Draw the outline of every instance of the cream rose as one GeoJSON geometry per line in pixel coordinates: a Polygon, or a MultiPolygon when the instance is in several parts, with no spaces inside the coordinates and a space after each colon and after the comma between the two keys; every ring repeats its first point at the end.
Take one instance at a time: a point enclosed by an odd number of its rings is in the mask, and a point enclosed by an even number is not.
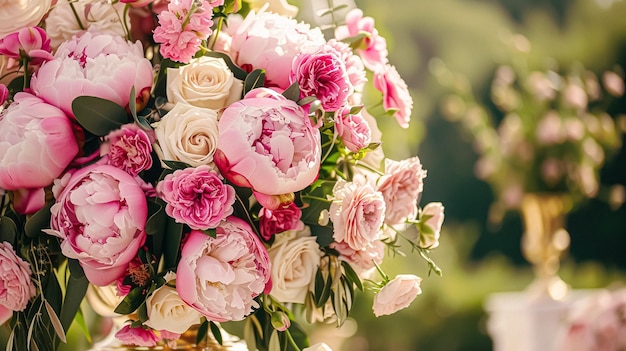
{"type": "Polygon", "coordinates": [[[189,64],[176,68],[172,68],[168,69],[167,80],[167,97],[170,103],[179,103],[183,102],[198,107],[219,110],[226,107],[232,103],[241,99],[241,95],[243,90],[243,84],[241,80],[235,78],[232,72],[222,58],[202,56],[191,60],[189,64]]]}
{"type": "Polygon", "coordinates": [[[42,19],[49,10],[51,6],[52,0],[0,0],[0,38],[1,38],[23,27],[36,26],[42,19]]]}
{"type": "Polygon", "coordinates": [[[218,136],[218,129],[217,112],[210,109],[200,108],[178,102],[159,122],[153,124],[158,143],[155,149],[161,160],[170,160],[184,162],[193,167],[204,165],[213,165],[213,155],[217,146],[218,136]]]}
{"type": "Polygon", "coordinates": [[[300,232],[292,231],[282,233],[275,236],[275,241],[268,251],[269,256],[272,264],[271,267],[272,286],[271,295],[283,303],[289,302],[300,303],[304,303],[311,284],[314,280],[317,269],[320,265],[320,261],[322,254],[315,237],[311,236],[310,228],[306,227],[300,232]]]}
{"type": "Polygon", "coordinates": [[[167,285],[164,285],[153,292],[146,300],[148,319],[144,324],[147,326],[156,330],[165,330],[169,332],[181,334],[185,332],[192,326],[200,323],[201,314],[182,301],[176,289],[167,285]]]}

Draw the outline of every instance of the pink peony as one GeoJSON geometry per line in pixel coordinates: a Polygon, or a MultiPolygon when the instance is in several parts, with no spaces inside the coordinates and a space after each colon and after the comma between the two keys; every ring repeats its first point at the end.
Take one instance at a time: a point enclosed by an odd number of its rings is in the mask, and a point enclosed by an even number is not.
{"type": "Polygon", "coordinates": [[[262,238],[268,240],[275,234],[291,230],[303,230],[304,225],[300,220],[302,213],[300,209],[293,203],[289,204],[289,205],[273,210],[263,207],[259,213],[259,227],[262,238]]]}
{"type": "Polygon", "coordinates": [[[208,166],[204,165],[196,168],[187,168],[183,170],[176,170],[173,174],[169,174],[157,184],[157,191],[160,197],[167,202],[166,213],[180,223],[184,223],[193,229],[203,230],[217,227],[222,220],[233,213],[233,205],[235,201],[235,191],[232,186],[224,184],[219,174],[208,166]]]}
{"type": "Polygon", "coordinates": [[[394,313],[409,306],[414,299],[422,292],[420,286],[421,278],[414,275],[404,274],[398,275],[380,290],[374,297],[373,309],[374,313],[377,317],[384,315],[389,315],[394,313]]]}
{"type": "Polygon", "coordinates": [[[12,246],[9,242],[0,242],[0,312],[5,309],[12,311],[23,311],[26,307],[30,298],[35,296],[36,289],[31,279],[32,272],[29,263],[17,256],[12,246]]]}
{"type": "Polygon", "coordinates": [[[363,33],[367,35],[363,40],[362,44],[356,51],[361,57],[366,67],[373,71],[377,71],[388,63],[388,53],[385,38],[379,35],[375,25],[375,20],[371,17],[363,17],[362,10],[355,8],[346,14],[345,20],[346,24],[335,29],[335,39],[341,40],[359,35],[363,33]]]}
{"type": "Polygon", "coordinates": [[[355,182],[348,182],[341,180],[337,182],[333,190],[334,199],[329,210],[330,214],[330,218],[333,223],[334,239],[338,242],[345,242],[348,246],[354,250],[364,250],[368,244],[380,238],[385,211],[385,202],[381,193],[377,191],[368,183],[355,178],[355,182]]]}
{"type": "Polygon", "coordinates": [[[30,64],[38,65],[45,61],[53,59],[51,52],[50,39],[47,38],[46,33],[41,27],[25,27],[0,39],[0,54],[4,55],[10,58],[18,60],[22,59],[24,56],[28,58],[30,64]]]}
{"type": "MultiPolygon", "coordinates": [[[[74,116],[71,108],[72,102],[76,97],[85,95],[94,96],[113,101],[123,107],[128,105],[131,89],[134,85],[138,97],[143,96],[152,86],[153,75],[151,62],[144,57],[141,43],[137,42],[133,44],[119,37],[103,34],[94,34],[87,32],[64,43],[57,49],[54,60],[45,62],[37,73],[32,79],[31,86],[33,92],[47,102],[62,109],[69,116],[74,116]]],[[[143,102],[139,101],[138,110],[143,102]]]]}
{"type": "Polygon", "coordinates": [[[95,164],[66,175],[52,188],[57,202],[51,207],[51,228],[48,232],[62,239],[61,248],[65,256],[79,260],[89,281],[95,285],[102,286],[107,285],[124,275],[129,263],[136,255],[138,250],[146,240],[145,226],[147,218],[147,203],[143,190],[133,177],[118,168],[109,165],[95,164]]]}
{"type": "Polygon", "coordinates": [[[359,56],[355,55],[349,45],[335,39],[330,39],[327,44],[332,47],[340,53],[342,62],[344,62],[349,79],[350,82],[356,91],[361,91],[367,79],[365,69],[363,62],[359,56]]]}
{"type": "Polygon", "coordinates": [[[159,339],[155,333],[152,329],[145,329],[141,326],[137,327],[132,327],[129,325],[126,325],[116,333],[114,336],[124,344],[148,347],[156,346],[159,339]]]}
{"type": "Polygon", "coordinates": [[[401,77],[394,66],[387,65],[381,70],[374,73],[374,87],[383,93],[383,106],[386,112],[394,112],[397,121],[401,127],[408,128],[409,123],[413,106],[413,101],[406,83],[401,77]]]}
{"type": "Polygon", "coordinates": [[[266,76],[266,86],[275,86],[285,90],[289,85],[289,75],[293,59],[306,48],[314,51],[322,47],[326,42],[322,33],[318,28],[311,29],[309,25],[274,13],[268,12],[255,13],[251,12],[236,29],[229,32],[232,40],[229,52],[235,63],[249,71],[259,68],[265,70],[266,76]]]}
{"type": "MultiPolygon", "coordinates": [[[[316,179],[320,164],[321,151],[319,131],[313,127],[305,111],[294,102],[279,95],[268,98],[246,98],[231,105],[225,109],[219,121],[219,131],[218,148],[214,156],[214,162],[224,176],[238,186],[250,187],[255,191],[263,194],[274,195],[286,194],[304,189],[316,179]]],[[[253,89],[252,94],[256,93],[253,89]]]]}
{"type": "Polygon", "coordinates": [[[385,160],[385,175],[378,180],[377,190],[381,192],[385,200],[386,206],[385,222],[390,225],[394,225],[403,223],[408,219],[414,219],[417,213],[417,201],[423,190],[423,180],[426,176],[427,172],[423,169],[420,161],[418,157],[413,157],[402,161],[385,160]]]}
{"type": "Polygon", "coordinates": [[[101,154],[107,155],[107,163],[123,170],[132,176],[136,176],[142,171],[152,168],[152,144],[155,138],[152,132],[145,131],[135,124],[127,124],[116,130],[109,133],[101,147],[101,154]]]}
{"type": "MultiPolygon", "coordinates": [[[[17,93],[14,102],[0,114],[0,188],[8,190],[20,190],[22,195],[18,198],[30,198],[33,191],[50,185],[59,176],[78,153],[78,145],[74,136],[71,121],[61,110],[28,93],[17,93]]],[[[31,208],[26,212],[31,213],[39,208],[31,208]]]]}
{"type": "Polygon", "coordinates": [[[201,231],[192,230],[182,248],[181,258],[177,269],[176,286],[181,299],[212,321],[221,322],[242,320],[255,309],[260,307],[254,298],[266,290],[270,277],[270,262],[266,249],[246,222],[236,217],[229,217],[217,227],[217,235],[215,239],[208,236],[201,231]]]}
{"type": "Polygon", "coordinates": [[[322,108],[326,111],[335,111],[344,105],[348,97],[353,91],[345,65],[342,59],[342,54],[331,46],[324,46],[323,48],[312,53],[302,53],[295,58],[292,64],[292,68],[290,74],[290,83],[298,82],[302,97],[311,96],[315,96],[321,103],[322,108]]]}
{"type": "Polygon", "coordinates": [[[207,39],[212,32],[211,27],[213,23],[211,19],[213,14],[211,5],[205,0],[201,1],[193,0],[182,0],[178,1],[170,2],[167,10],[162,12],[158,15],[159,25],[154,31],[154,41],[160,44],[160,52],[162,56],[179,62],[189,62],[200,48],[203,41],[207,39]]]}
{"type": "Polygon", "coordinates": [[[335,127],[339,136],[340,136],[346,147],[350,151],[356,153],[370,144],[372,139],[372,132],[369,125],[360,113],[354,114],[350,114],[350,108],[346,106],[338,110],[336,114],[335,127]]]}

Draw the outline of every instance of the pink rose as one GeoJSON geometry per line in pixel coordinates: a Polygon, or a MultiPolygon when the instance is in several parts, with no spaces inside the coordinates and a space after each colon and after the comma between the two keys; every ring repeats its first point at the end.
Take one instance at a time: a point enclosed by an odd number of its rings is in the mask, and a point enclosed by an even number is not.
{"type": "Polygon", "coordinates": [[[406,83],[401,77],[394,66],[387,65],[381,70],[374,73],[374,87],[383,93],[383,106],[386,111],[395,113],[395,117],[400,126],[404,128],[408,128],[409,123],[413,106],[413,101],[406,83]]]}
{"type": "Polygon", "coordinates": [[[300,88],[301,93],[301,97],[314,96],[321,102],[322,108],[326,111],[335,111],[345,104],[348,96],[352,93],[353,89],[349,79],[347,71],[340,52],[330,46],[324,46],[323,48],[312,53],[303,53],[297,56],[293,61],[290,75],[290,83],[297,82],[300,88]]]}
{"type": "Polygon", "coordinates": [[[184,223],[193,229],[203,230],[217,227],[222,220],[233,213],[233,205],[235,201],[235,191],[232,186],[224,184],[219,174],[208,166],[204,165],[196,168],[187,168],[183,170],[176,170],[173,174],[169,174],[157,184],[157,191],[159,195],[167,204],[165,212],[179,223],[184,223]]]}
{"type": "Polygon", "coordinates": [[[17,256],[12,246],[9,242],[0,242],[0,312],[5,308],[11,311],[23,311],[26,307],[30,298],[35,296],[36,289],[31,279],[32,272],[29,263],[17,256]]]}
{"type": "Polygon", "coordinates": [[[381,240],[375,240],[368,244],[361,250],[354,250],[349,245],[344,242],[333,242],[330,247],[338,251],[340,259],[347,262],[355,271],[362,278],[366,276],[375,268],[375,264],[382,264],[386,246],[381,240]]]}
{"type": "Polygon", "coordinates": [[[101,154],[107,155],[107,163],[123,170],[132,176],[136,176],[142,171],[152,168],[152,144],[155,138],[152,134],[142,129],[135,124],[127,124],[116,130],[109,133],[101,147],[101,154]]]}
{"type": "Polygon", "coordinates": [[[423,180],[426,176],[427,172],[423,169],[418,157],[414,157],[401,161],[396,161],[385,158],[385,175],[378,180],[377,190],[381,192],[385,200],[386,205],[385,222],[390,225],[394,225],[403,223],[408,219],[414,219],[417,213],[417,204],[418,198],[423,190],[423,180]]]}
{"type": "Polygon", "coordinates": [[[74,136],[71,121],[61,110],[28,93],[17,93],[14,101],[0,116],[0,187],[7,190],[30,189],[42,188],[52,184],[53,180],[59,176],[78,153],[78,145],[74,136]]]}
{"type": "Polygon", "coordinates": [[[304,225],[300,220],[302,213],[300,209],[294,203],[290,203],[289,205],[273,210],[263,207],[259,213],[259,229],[263,239],[268,240],[275,234],[291,230],[303,230],[304,225]]]}
{"type": "Polygon", "coordinates": [[[374,297],[373,308],[374,314],[378,317],[384,315],[389,315],[394,313],[409,306],[412,301],[422,292],[420,286],[421,278],[414,275],[401,274],[398,275],[381,289],[374,297]]]}
{"type": "Polygon", "coordinates": [[[212,321],[220,322],[241,320],[259,306],[254,298],[266,290],[270,276],[270,262],[266,249],[247,223],[241,219],[230,216],[218,226],[216,238],[212,238],[200,231],[192,230],[188,236],[182,248],[181,258],[177,270],[176,282],[177,290],[182,300],[212,321]]]}
{"type": "Polygon", "coordinates": [[[281,16],[275,13],[267,12],[258,13],[251,12],[235,30],[229,32],[232,38],[230,49],[230,54],[234,62],[248,71],[259,68],[266,71],[266,86],[275,86],[285,90],[289,85],[289,75],[293,59],[307,47],[313,51],[323,46],[326,42],[322,33],[318,28],[311,29],[308,24],[300,23],[293,19],[281,16]]]}
{"type": "MultiPolygon", "coordinates": [[[[153,77],[152,64],[143,56],[143,49],[140,42],[132,44],[119,37],[105,34],[94,34],[89,31],[62,44],[55,53],[55,59],[44,63],[36,74],[32,77],[31,86],[33,92],[47,102],[62,109],[69,116],[74,116],[71,108],[72,102],[76,97],[84,95],[94,96],[113,101],[123,107],[128,105],[131,89],[134,85],[138,98],[143,96],[151,89],[153,77]]],[[[139,101],[138,111],[143,102],[139,101]]]]}
{"type": "Polygon", "coordinates": [[[51,52],[50,39],[47,38],[46,33],[41,27],[25,27],[0,39],[0,54],[18,60],[22,59],[25,55],[29,60],[29,64],[38,65],[45,61],[53,59],[51,52]]]}
{"type": "Polygon", "coordinates": [[[339,136],[340,136],[346,147],[350,151],[356,153],[370,144],[372,139],[372,132],[369,125],[360,113],[354,114],[350,114],[350,108],[346,106],[337,111],[336,115],[335,127],[339,136]]]}
{"type": "Polygon", "coordinates": [[[51,229],[49,233],[62,238],[61,249],[65,256],[79,260],[89,281],[95,285],[102,286],[110,284],[123,275],[129,263],[136,255],[138,250],[146,240],[145,226],[147,218],[147,203],[143,190],[132,176],[113,166],[100,164],[95,164],[75,171],[75,172],[64,177],[52,188],[57,202],[51,207],[51,229]]]}
{"type": "Polygon", "coordinates": [[[158,16],[159,25],[154,31],[154,41],[160,45],[160,52],[163,57],[171,59],[175,61],[187,63],[192,59],[194,55],[200,48],[203,41],[207,39],[212,32],[211,27],[213,23],[211,19],[213,14],[211,5],[205,0],[201,1],[195,0],[183,0],[179,1],[170,2],[166,11],[161,12],[158,16]]]}
{"type": "Polygon", "coordinates": [[[419,246],[421,247],[434,249],[439,246],[439,241],[440,233],[443,223],[445,217],[444,212],[444,205],[440,202],[431,202],[424,207],[420,213],[420,221],[423,224],[420,233],[420,239],[419,246]]]}
{"type": "Polygon", "coordinates": [[[340,40],[356,36],[363,33],[367,35],[363,40],[362,45],[356,51],[361,57],[366,67],[373,71],[377,71],[387,64],[388,60],[387,58],[388,54],[385,38],[379,35],[375,25],[375,20],[371,17],[363,17],[362,10],[355,8],[346,14],[345,25],[335,28],[335,39],[340,40]]]}
{"type": "Polygon", "coordinates": [[[342,62],[344,62],[349,79],[350,82],[356,91],[362,91],[364,84],[367,80],[365,69],[363,62],[359,56],[355,55],[349,45],[336,39],[330,39],[327,44],[332,47],[340,53],[342,62]]]}
{"type": "Polygon", "coordinates": [[[320,135],[319,131],[313,127],[305,111],[294,102],[279,95],[275,98],[246,98],[231,105],[225,109],[219,121],[219,133],[218,146],[214,156],[214,162],[224,176],[238,186],[249,187],[262,194],[277,195],[299,191],[311,184],[316,178],[319,170],[321,154],[320,135]]]}
{"type": "Polygon", "coordinates": [[[155,333],[152,329],[145,329],[141,326],[137,327],[132,327],[129,325],[126,325],[116,333],[114,336],[124,344],[148,347],[156,346],[159,339],[155,333]]]}
{"type": "Polygon", "coordinates": [[[334,199],[329,209],[330,214],[330,218],[333,223],[334,239],[338,242],[345,242],[348,246],[354,250],[363,250],[370,243],[380,238],[385,211],[385,202],[381,193],[377,191],[368,183],[355,179],[355,182],[346,182],[342,180],[338,180],[333,190],[334,199]]]}

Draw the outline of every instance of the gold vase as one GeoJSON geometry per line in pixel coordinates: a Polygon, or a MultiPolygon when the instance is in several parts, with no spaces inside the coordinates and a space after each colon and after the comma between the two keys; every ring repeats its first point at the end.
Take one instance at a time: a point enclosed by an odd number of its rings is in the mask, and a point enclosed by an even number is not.
{"type": "Polygon", "coordinates": [[[564,228],[565,218],[572,206],[571,200],[565,194],[551,193],[530,193],[524,195],[521,207],[524,226],[524,232],[522,238],[522,252],[524,256],[533,266],[535,278],[526,291],[534,298],[548,298],[554,300],[561,300],[566,297],[568,290],[568,285],[559,277],[558,272],[560,264],[560,259],[569,247],[570,237],[568,233],[564,228]]]}

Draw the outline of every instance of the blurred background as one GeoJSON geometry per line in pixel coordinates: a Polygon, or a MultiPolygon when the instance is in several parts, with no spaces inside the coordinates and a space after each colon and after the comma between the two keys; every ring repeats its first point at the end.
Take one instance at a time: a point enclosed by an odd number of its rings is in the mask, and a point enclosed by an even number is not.
{"type": "MultiPolygon", "coordinates": [[[[407,309],[390,316],[374,318],[367,294],[358,295],[353,316],[359,323],[347,323],[341,332],[346,340],[341,350],[449,351],[462,350],[490,351],[494,347],[486,329],[485,298],[496,292],[522,291],[533,279],[530,266],[521,255],[520,244],[523,228],[519,212],[507,212],[499,225],[489,224],[488,215],[494,196],[490,186],[474,176],[474,164],[478,156],[473,150],[471,140],[458,124],[447,121],[441,114],[441,104],[448,91],[439,84],[432,71],[433,63],[444,63],[449,70],[466,76],[479,100],[488,104],[490,84],[497,66],[507,59],[511,39],[516,33],[525,36],[531,48],[529,60],[541,66],[551,59],[564,66],[580,63],[593,72],[600,73],[617,65],[626,67],[626,2],[618,0],[462,0],[404,1],[354,0],[364,13],[375,18],[377,28],[387,40],[390,59],[410,87],[415,103],[409,134],[399,128],[394,120],[379,121],[383,133],[385,154],[397,159],[418,155],[428,172],[421,204],[433,201],[442,201],[447,209],[440,247],[433,251],[433,257],[443,270],[443,278],[433,275],[429,277],[427,264],[414,254],[402,259],[385,261],[398,265],[383,267],[391,273],[415,272],[425,278],[422,283],[423,294],[407,309]]],[[[626,281],[626,205],[609,207],[605,201],[593,199],[580,203],[567,216],[566,227],[571,237],[571,245],[561,264],[560,275],[574,290],[611,287],[626,281]]],[[[626,153],[623,148],[602,167],[600,179],[602,186],[626,184],[626,153]]],[[[612,112],[626,113],[626,104],[623,97],[611,103],[612,112]]],[[[332,340],[334,334],[321,333],[317,336],[325,341],[332,340]]]]}

